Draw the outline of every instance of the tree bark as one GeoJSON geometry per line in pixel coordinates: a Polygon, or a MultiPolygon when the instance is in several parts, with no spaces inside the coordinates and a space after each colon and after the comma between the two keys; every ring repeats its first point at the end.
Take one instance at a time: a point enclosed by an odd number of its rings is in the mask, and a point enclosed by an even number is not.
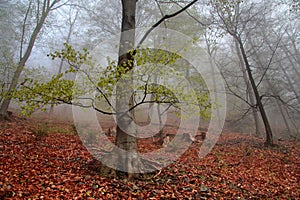
{"type": "MultiPolygon", "coordinates": [[[[120,169],[127,174],[128,178],[131,179],[137,174],[132,172],[141,171],[142,165],[141,160],[137,153],[137,145],[136,130],[134,116],[133,111],[128,113],[128,109],[133,106],[133,82],[131,77],[122,77],[121,73],[119,79],[116,89],[116,107],[117,113],[116,120],[117,118],[116,141],[116,148],[124,150],[123,153],[113,154],[113,158],[110,159],[115,159],[113,162],[118,164],[115,169],[109,169],[111,170],[110,174],[116,174],[116,169],[120,169]]],[[[120,43],[119,50],[118,67],[123,68],[130,67],[125,70],[125,72],[130,73],[134,63],[133,62],[134,58],[128,51],[133,50],[135,41],[135,20],[136,4],[136,0],[122,0],[122,22],[120,43]],[[129,33],[125,31],[130,31],[129,33]]]]}
{"type": "MultiPolygon", "coordinates": [[[[46,5],[44,5],[42,14],[40,19],[39,19],[37,24],[30,38],[29,43],[27,47],[24,55],[22,55],[22,51],[23,41],[21,41],[20,58],[20,59],[19,63],[15,72],[8,90],[8,97],[5,98],[2,103],[0,109],[0,118],[4,118],[4,120],[7,116],[7,112],[11,99],[10,95],[16,88],[18,81],[26,63],[30,56],[35,43],[37,37],[49,13],[51,8],[46,5]]],[[[24,22],[25,23],[27,18],[28,12],[25,17],[24,22]]],[[[23,27],[23,33],[22,39],[24,36],[25,32],[23,27]]],[[[54,4],[50,5],[53,6],[54,4]]]]}
{"type": "MultiPolygon", "coordinates": [[[[125,78],[120,85],[117,85],[116,91],[117,97],[116,101],[117,115],[117,130],[116,143],[117,147],[125,150],[126,154],[119,158],[121,161],[124,168],[128,173],[129,178],[133,177],[132,171],[136,171],[133,169],[139,167],[137,162],[138,157],[135,158],[130,155],[137,154],[137,143],[135,123],[133,112],[125,114],[123,113],[128,111],[128,107],[129,108],[133,106],[132,96],[133,92],[132,87],[133,81],[129,78],[125,78]],[[130,99],[130,102],[127,101],[130,99]]],[[[128,52],[134,48],[135,38],[135,24],[136,0],[122,0],[122,22],[120,43],[119,52],[118,66],[124,67],[129,65],[133,65],[133,57],[128,52]],[[123,32],[131,30],[130,34],[123,32]]]]}
{"type": "Polygon", "coordinates": [[[247,92],[247,94],[249,98],[250,103],[253,107],[252,108],[252,112],[255,125],[255,134],[256,136],[260,136],[261,135],[260,130],[260,124],[259,120],[258,111],[256,107],[254,107],[255,103],[255,100],[252,87],[249,83],[249,82],[248,78],[247,73],[245,70],[245,66],[243,60],[243,58],[240,51],[239,46],[237,41],[235,39],[235,46],[239,60],[240,60],[240,68],[242,72],[244,81],[248,89],[247,92]]]}
{"type": "Polygon", "coordinates": [[[266,134],[266,138],[265,145],[267,146],[271,146],[274,144],[273,141],[273,135],[269,121],[260,97],[255,81],[253,77],[251,68],[245,51],[243,44],[241,40],[237,35],[233,35],[237,42],[238,42],[244,62],[248,76],[250,82],[255,96],[256,102],[257,105],[261,114],[262,119],[264,124],[266,134]]]}
{"type": "MultiPolygon", "coordinates": [[[[282,106],[278,101],[276,98],[276,104],[279,111],[282,117],[284,123],[289,133],[291,133],[291,129],[288,121],[286,117],[283,109],[282,106]]],[[[274,96],[279,96],[278,92],[275,90],[271,83],[269,78],[266,73],[266,83],[267,83],[269,88],[271,92],[274,96]]],[[[256,58],[261,69],[262,69],[264,68],[260,58],[256,51],[254,51],[254,55],[256,58]]],[[[289,83],[293,89],[293,86],[290,81],[288,76],[287,75],[287,74],[284,70],[281,64],[281,62],[279,62],[279,65],[282,70],[285,74],[289,83]]],[[[249,41],[251,46],[253,46],[251,39],[249,41]]],[[[295,92],[296,96],[298,95],[295,92]]],[[[262,71],[264,70],[260,70],[262,71]]]]}
{"type": "Polygon", "coordinates": [[[238,44],[240,51],[246,70],[251,86],[253,90],[254,96],[256,101],[256,105],[258,108],[260,112],[263,122],[265,129],[266,138],[265,145],[267,146],[271,146],[274,144],[273,141],[273,134],[271,128],[266,112],[262,103],[260,95],[257,86],[253,77],[252,72],[243,43],[240,35],[238,32],[239,17],[240,7],[239,8],[240,3],[237,3],[235,10],[234,18],[226,20],[224,18],[220,12],[221,11],[217,10],[219,16],[222,20],[226,27],[225,30],[226,28],[227,33],[229,33],[238,44]],[[229,20],[230,23],[228,23],[228,20],[229,20]]]}

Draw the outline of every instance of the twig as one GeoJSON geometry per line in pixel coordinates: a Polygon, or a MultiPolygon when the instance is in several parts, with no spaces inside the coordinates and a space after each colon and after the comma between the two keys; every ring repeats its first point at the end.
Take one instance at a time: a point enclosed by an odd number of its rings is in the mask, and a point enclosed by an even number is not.
{"type": "Polygon", "coordinates": [[[160,175],[162,171],[160,169],[159,172],[151,178],[153,178],[153,179],[160,175]]]}

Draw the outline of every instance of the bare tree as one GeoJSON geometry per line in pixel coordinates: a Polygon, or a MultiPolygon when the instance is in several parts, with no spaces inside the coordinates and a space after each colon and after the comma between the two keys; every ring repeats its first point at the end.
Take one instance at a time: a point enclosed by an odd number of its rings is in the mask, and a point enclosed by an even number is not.
{"type": "Polygon", "coordinates": [[[239,1],[226,2],[220,1],[215,2],[211,2],[217,15],[220,20],[220,27],[227,33],[232,36],[240,52],[241,58],[245,67],[248,79],[254,94],[255,100],[256,101],[255,106],[257,106],[259,110],[265,127],[266,138],[265,145],[273,145],[273,136],[270,124],[267,115],[266,111],[262,102],[261,96],[256,83],[255,78],[253,75],[253,70],[251,66],[248,53],[247,53],[245,41],[250,33],[245,31],[253,30],[257,27],[251,27],[249,23],[253,21],[256,15],[260,12],[265,11],[260,9],[256,10],[254,3],[250,3],[244,6],[247,7],[242,11],[240,7],[243,3],[239,1]]]}

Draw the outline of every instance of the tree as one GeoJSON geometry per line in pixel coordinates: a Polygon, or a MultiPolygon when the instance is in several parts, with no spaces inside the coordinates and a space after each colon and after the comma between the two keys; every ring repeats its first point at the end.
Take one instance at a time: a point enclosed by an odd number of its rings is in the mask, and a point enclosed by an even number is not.
{"type": "MultiPolygon", "coordinates": [[[[249,81],[251,85],[255,97],[256,103],[255,107],[256,105],[260,112],[264,125],[265,129],[266,139],[265,144],[269,146],[273,145],[273,136],[270,124],[258,89],[257,84],[254,77],[249,58],[247,54],[246,47],[244,42],[246,38],[243,38],[245,30],[249,25],[250,19],[252,19],[254,15],[249,12],[251,14],[248,16],[242,16],[240,7],[243,2],[238,0],[237,1],[223,2],[224,1],[211,2],[220,20],[220,26],[224,30],[230,35],[231,35],[234,40],[237,44],[237,46],[241,54],[241,57],[245,66],[249,81]]],[[[249,4],[249,8],[253,10],[253,3],[249,4]]],[[[248,33],[246,33],[244,37],[247,37],[248,33]]],[[[244,15],[247,11],[243,11],[244,15]]],[[[260,11],[256,11],[255,16],[258,12],[260,11]]]]}
{"type": "MultiPolygon", "coordinates": [[[[196,1],[191,2],[183,8],[170,15],[166,15],[150,28],[135,48],[135,22],[136,0],[122,0],[122,31],[120,40],[118,62],[108,60],[108,65],[100,72],[98,67],[94,65],[92,58],[87,50],[77,51],[69,45],[65,43],[65,49],[58,51],[50,55],[54,58],[63,58],[69,63],[70,67],[65,73],[79,72],[85,77],[80,81],[88,83],[93,89],[88,89],[80,84],[76,86],[74,81],[63,79],[63,74],[55,75],[49,82],[43,83],[36,81],[27,79],[19,90],[13,95],[16,98],[27,103],[22,108],[29,113],[40,107],[50,104],[56,104],[65,103],[75,105],[86,108],[91,108],[101,113],[109,115],[116,115],[117,124],[116,147],[107,151],[102,160],[109,160],[113,163],[118,163],[118,166],[113,166],[110,168],[104,167],[100,170],[107,174],[117,175],[115,169],[126,172],[129,178],[134,177],[136,173],[146,172],[145,168],[157,169],[153,163],[140,158],[137,152],[137,144],[134,109],[143,104],[148,103],[168,104],[180,109],[180,103],[175,95],[168,89],[159,85],[149,83],[151,73],[138,73],[134,77],[133,70],[140,70],[135,65],[140,65],[151,60],[152,63],[162,62],[164,65],[175,62],[180,58],[176,54],[163,51],[154,52],[150,49],[140,49],[143,42],[150,32],[166,19],[176,16],[195,3],[196,1]],[[133,91],[134,79],[139,77],[144,84],[139,87],[140,93],[133,91]],[[113,86],[116,84],[116,107],[113,107],[108,97],[112,95],[113,86]],[[86,93],[94,94],[95,89],[97,91],[96,100],[87,96],[82,96],[86,93]],[[109,110],[101,109],[100,99],[104,100],[109,110]],[[156,93],[154,100],[147,100],[147,96],[156,93]],[[87,68],[83,68],[84,63],[87,68]]],[[[186,104],[193,108],[196,106],[204,105],[207,100],[207,92],[199,94],[197,99],[192,99],[191,96],[195,95],[185,84],[181,83],[180,87],[176,86],[180,93],[188,102],[186,104]]],[[[206,105],[198,114],[202,114],[211,109],[210,103],[206,105]]],[[[176,77],[176,70],[168,70],[169,76],[176,77]]],[[[157,71],[157,67],[151,70],[157,71]]],[[[166,71],[162,71],[159,73],[166,73],[166,71]]],[[[198,109],[191,109],[194,112],[198,109]]]]}
{"type": "MultiPolygon", "coordinates": [[[[135,121],[133,112],[125,114],[123,114],[127,112],[128,102],[130,107],[134,106],[133,105],[133,97],[129,97],[133,94],[132,86],[133,82],[130,77],[123,79],[122,84],[118,84],[116,90],[117,99],[116,100],[116,110],[120,113],[116,115],[117,121],[117,131],[116,146],[120,148],[125,150],[125,155],[120,154],[116,157],[111,159],[120,159],[123,161],[122,164],[129,173],[128,177],[131,178],[133,177],[132,171],[140,171],[143,166],[139,157],[135,156],[137,157],[131,156],[137,153],[137,147],[136,130],[134,124],[135,121]],[[127,101],[130,99],[130,102],[127,101]]],[[[122,19],[120,44],[119,51],[118,66],[122,68],[126,74],[126,72],[132,70],[134,63],[134,59],[132,50],[134,49],[135,39],[135,30],[134,32],[136,21],[136,0],[122,0],[122,19]],[[131,31],[129,33],[125,31],[131,31]]]]}
{"type": "MultiPolygon", "coordinates": [[[[72,7],[70,7],[69,10],[69,15],[67,20],[68,22],[69,27],[68,28],[68,32],[65,43],[70,44],[71,40],[71,37],[74,31],[74,27],[77,20],[79,14],[79,10],[77,9],[75,12],[74,16],[72,16],[72,7]]],[[[64,60],[65,59],[61,58],[57,74],[61,74],[63,71],[64,60]]],[[[50,116],[53,116],[54,110],[54,105],[51,105],[49,113],[50,116]]]]}
{"type": "MultiPolygon", "coordinates": [[[[142,172],[144,167],[140,159],[137,155],[137,145],[136,130],[134,126],[134,116],[133,112],[129,115],[124,113],[128,112],[126,102],[130,99],[129,107],[133,107],[134,103],[133,96],[129,97],[127,96],[133,94],[132,87],[133,82],[130,77],[122,81],[121,88],[118,84],[116,91],[117,95],[116,109],[120,112],[117,116],[117,132],[116,145],[122,149],[126,151],[125,155],[118,155],[121,157],[112,159],[122,159],[123,161],[122,165],[125,166],[125,170],[130,173],[128,173],[129,178],[133,178],[133,174],[130,172],[138,171],[142,172]],[[124,91],[125,88],[128,88],[128,90],[124,91]],[[124,84],[126,86],[124,89],[124,84]]],[[[122,21],[120,45],[119,54],[118,64],[125,72],[132,70],[134,63],[134,58],[132,54],[134,54],[133,47],[135,40],[135,36],[134,31],[129,34],[124,31],[132,31],[135,27],[136,0],[122,0],[122,21]]],[[[167,18],[173,17],[177,15],[197,1],[193,1],[192,3],[172,15],[163,17],[160,21],[153,26],[154,28],[157,26],[167,18]]]]}
{"type": "Polygon", "coordinates": [[[17,45],[16,40],[18,39],[18,35],[15,30],[15,21],[18,17],[15,11],[21,9],[13,2],[9,2],[1,1],[0,16],[1,21],[0,26],[0,33],[1,37],[0,42],[0,94],[0,105],[4,97],[4,94],[7,92],[11,78],[16,66],[15,61],[15,49],[17,49],[17,45]]]}
{"type": "Polygon", "coordinates": [[[8,93],[4,100],[2,102],[0,109],[0,118],[6,118],[8,108],[11,100],[10,95],[16,87],[20,76],[31,54],[33,48],[35,44],[37,38],[42,28],[45,23],[49,13],[65,4],[65,1],[63,4],[62,0],[44,0],[42,3],[40,0],[34,1],[35,0],[30,0],[25,14],[22,26],[20,45],[19,58],[18,65],[15,71],[13,76],[7,93],[8,93]],[[30,19],[31,15],[35,15],[35,25],[33,30],[30,34],[28,44],[27,43],[26,38],[27,28],[27,24],[29,20],[33,23],[30,19]],[[32,13],[32,9],[36,8],[35,9],[35,13],[32,13]]]}

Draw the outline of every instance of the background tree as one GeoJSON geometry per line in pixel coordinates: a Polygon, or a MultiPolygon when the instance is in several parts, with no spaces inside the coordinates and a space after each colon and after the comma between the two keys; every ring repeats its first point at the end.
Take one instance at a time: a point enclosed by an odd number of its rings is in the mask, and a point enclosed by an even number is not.
{"type": "Polygon", "coordinates": [[[257,83],[255,82],[255,78],[253,75],[249,58],[247,54],[246,46],[244,42],[247,38],[248,33],[245,33],[245,30],[254,30],[249,23],[250,19],[253,19],[257,12],[256,10],[254,14],[250,12],[244,12],[246,11],[241,12],[241,5],[243,5],[245,9],[249,9],[253,10],[254,4],[250,4],[246,5],[242,1],[237,1],[223,2],[220,1],[216,2],[212,2],[214,9],[218,16],[220,20],[220,25],[227,33],[233,37],[234,42],[236,42],[239,51],[247,73],[248,79],[252,88],[256,101],[256,105],[251,106],[257,106],[259,110],[264,124],[266,136],[266,145],[273,145],[273,136],[270,124],[268,119],[267,114],[261,99],[261,96],[257,87],[257,83]],[[241,15],[244,14],[245,16],[241,15]]]}
{"type": "Polygon", "coordinates": [[[17,49],[18,32],[15,31],[15,25],[18,18],[19,11],[21,13],[21,9],[15,2],[11,1],[1,1],[0,16],[1,20],[0,27],[1,36],[0,41],[0,79],[0,92],[1,96],[0,99],[0,103],[3,101],[4,93],[6,93],[9,87],[10,81],[16,66],[15,59],[16,55],[15,54],[15,49],[17,49]]]}
{"type": "Polygon", "coordinates": [[[35,44],[37,38],[50,12],[62,6],[66,3],[60,0],[52,0],[54,1],[48,0],[43,1],[37,0],[38,1],[30,0],[28,3],[22,24],[21,32],[20,47],[18,60],[18,64],[15,71],[8,89],[8,96],[4,98],[1,104],[0,110],[0,114],[1,118],[5,118],[7,114],[7,110],[9,106],[11,99],[9,96],[12,91],[16,88],[19,78],[31,54],[33,48],[35,44]],[[27,23],[34,24],[32,29],[28,30],[27,23]],[[29,32],[29,38],[26,37],[29,32]]]}
{"type": "MultiPolygon", "coordinates": [[[[70,7],[68,8],[69,10],[68,15],[67,22],[69,26],[67,32],[66,38],[64,43],[71,44],[71,40],[73,33],[75,30],[76,21],[78,20],[79,12],[78,8],[75,8],[76,10],[74,11],[74,7],[70,7]]],[[[63,71],[64,62],[65,62],[63,58],[61,58],[58,68],[58,70],[57,74],[61,74],[63,71]]],[[[52,116],[53,118],[54,110],[54,105],[51,105],[49,113],[51,117],[52,116]]]]}

